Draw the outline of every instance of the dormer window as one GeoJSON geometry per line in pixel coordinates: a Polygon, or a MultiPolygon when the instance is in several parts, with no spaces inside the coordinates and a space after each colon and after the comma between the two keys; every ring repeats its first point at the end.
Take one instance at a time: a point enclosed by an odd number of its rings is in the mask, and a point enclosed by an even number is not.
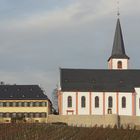
{"type": "Polygon", "coordinates": [[[5,87],[4,91],[6,92],[7,90],[5,87]]]}
{"type": "Polygon", "coordinates": [[[118,69],[122,69],[122,61],[118,61],[117,66],[118,69]]]}
{"type": "Polygon", "coordinates": [[[96,80],[94,78],[92,82],[95,84],[96,82],[96,80]]]}
{"type": "Polygon", "coordinates": [[[63,81],[68,82],[68,80],[66,79],[63,81]]]}
{"type": "Polygon", "coordinates": [[[120,80],[120,84],[121,84],[125,81],[122,80],[120,80]]]}
{"type": "Polygon", "coordinates": [[[14,95],[10,95],[10,98],[14,97],[12,96],[14,95]]]}

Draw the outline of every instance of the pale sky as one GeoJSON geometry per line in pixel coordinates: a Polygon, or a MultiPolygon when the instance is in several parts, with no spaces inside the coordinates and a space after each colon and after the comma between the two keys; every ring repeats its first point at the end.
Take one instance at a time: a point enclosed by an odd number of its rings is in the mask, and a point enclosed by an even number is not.
{"type": "MultiPolygon", "coordinates": [[[[66,68],[74,68],[107,69],[107,60],[111,53],[115,29],[117,17],[116,15],[117,11],[117,0],[0,0],[0,77],[1,77],[0,81],[3,81],[7,84],[39,84],[46,92],[49,97],[51,97],[51,93],[56,86],[59,80],[59,67],[66,68]]],[[[120,17],[123,33],[125,46],[127,55],[130,57],[130,68],[135,69],[140,69],[140,60],[139,56],[140,48],[140,0],[120,0],[120,11],[121,15],[120,17]]]]}

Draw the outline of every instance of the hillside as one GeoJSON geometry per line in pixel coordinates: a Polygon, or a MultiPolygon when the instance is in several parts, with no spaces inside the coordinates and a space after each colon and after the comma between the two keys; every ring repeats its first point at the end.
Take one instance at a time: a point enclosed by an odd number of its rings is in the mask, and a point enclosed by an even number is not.
{"type": "Polygon", "coordinates": [[[95,127],[91,128],[82,128],[69,126],[58,124],[60,125],[52,124],[0,124],[0,140],[140,140],[140,131],[138,130],[131,130],[127,129],[127,130],[122,129],[100,128],[95,127]]]}

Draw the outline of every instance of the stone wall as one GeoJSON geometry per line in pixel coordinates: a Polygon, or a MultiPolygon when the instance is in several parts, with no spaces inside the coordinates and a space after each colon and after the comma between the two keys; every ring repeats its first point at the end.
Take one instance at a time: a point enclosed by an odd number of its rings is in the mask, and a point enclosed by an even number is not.
{"type": "Polygon", "coordinates": [[[84,126],[88,126],[86,127],[90,126],[89,127],[97,125],[98,126],[105,126],[103,127],[110,125],[112,127],[114,127],[114,125],[118,125],[118,116],[116,115],[109,115],[101,116],[95,115],[97,116],[93,115],[89,116],[90,115],[65,115],[67,116],[63,115],[49,115],[48,118],[48,123],[61,122],[67,123],[69,125],[84,126]]]}
{"type": "Polygon", "coordinates": [[[115,115],[109,114],[111,115],[104,115],[106,116],[98,115],[49,115],[48,118],[48,123],[61,122],[67,123],[69,125],[83,126],[92,127],[96,125],[99,126],[107,127],[108,126],[114,127],[116,125],[121,127],[122,125],[124,128],[128,127],[128,125],[132,128],[136,126],[136,128],[140,128],[140,117],[135,116],[131,117],[133,116],[121,116],[115,115]]]}
{"type": "Polygon", "coordinates": [[[124,126],[122,127],[127,127],[128,125],[133,128],[133,127],[140,128],[140,117],[138,116],[120,116],[120,125],[124,126]]]}

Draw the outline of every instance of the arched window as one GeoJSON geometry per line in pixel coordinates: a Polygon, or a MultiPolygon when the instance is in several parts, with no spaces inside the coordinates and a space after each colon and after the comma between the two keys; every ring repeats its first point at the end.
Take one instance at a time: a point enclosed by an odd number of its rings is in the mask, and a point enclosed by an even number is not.
{"type": "Polygon", "coordinates": [[[108,107],[111,108],[112,108],[113,104],[113,99],[110,95],[108,98],[108,107]]]}
{"type": "Polygon", "coordinates": [[[126,97],[123,96],[122,99],[122,108],[126,108],[126,97]]]}
{"type": "Polygon", "coordinates": [[[82,108],[86,107],[86,100],[85,96],[82,96],[81,99],[81,106],[82,108]]]}
{"type": "Polygon", "coordinates": [[[99,97],[97,95],[95,98],[95,108],[98,108],[99,106],[99,97]]]}
{"type": "Polygon", "coordinates": [[[122,69],[122,61],[118,61],[117,65],[118,69],[122,69]]]}
{"type": "Polygon", "coordinates": [[[68,96],[67,101],[68,99],[67,104],[68,102],[68,107],[72,107],[72,97],[70,96],[68,96]]]}

